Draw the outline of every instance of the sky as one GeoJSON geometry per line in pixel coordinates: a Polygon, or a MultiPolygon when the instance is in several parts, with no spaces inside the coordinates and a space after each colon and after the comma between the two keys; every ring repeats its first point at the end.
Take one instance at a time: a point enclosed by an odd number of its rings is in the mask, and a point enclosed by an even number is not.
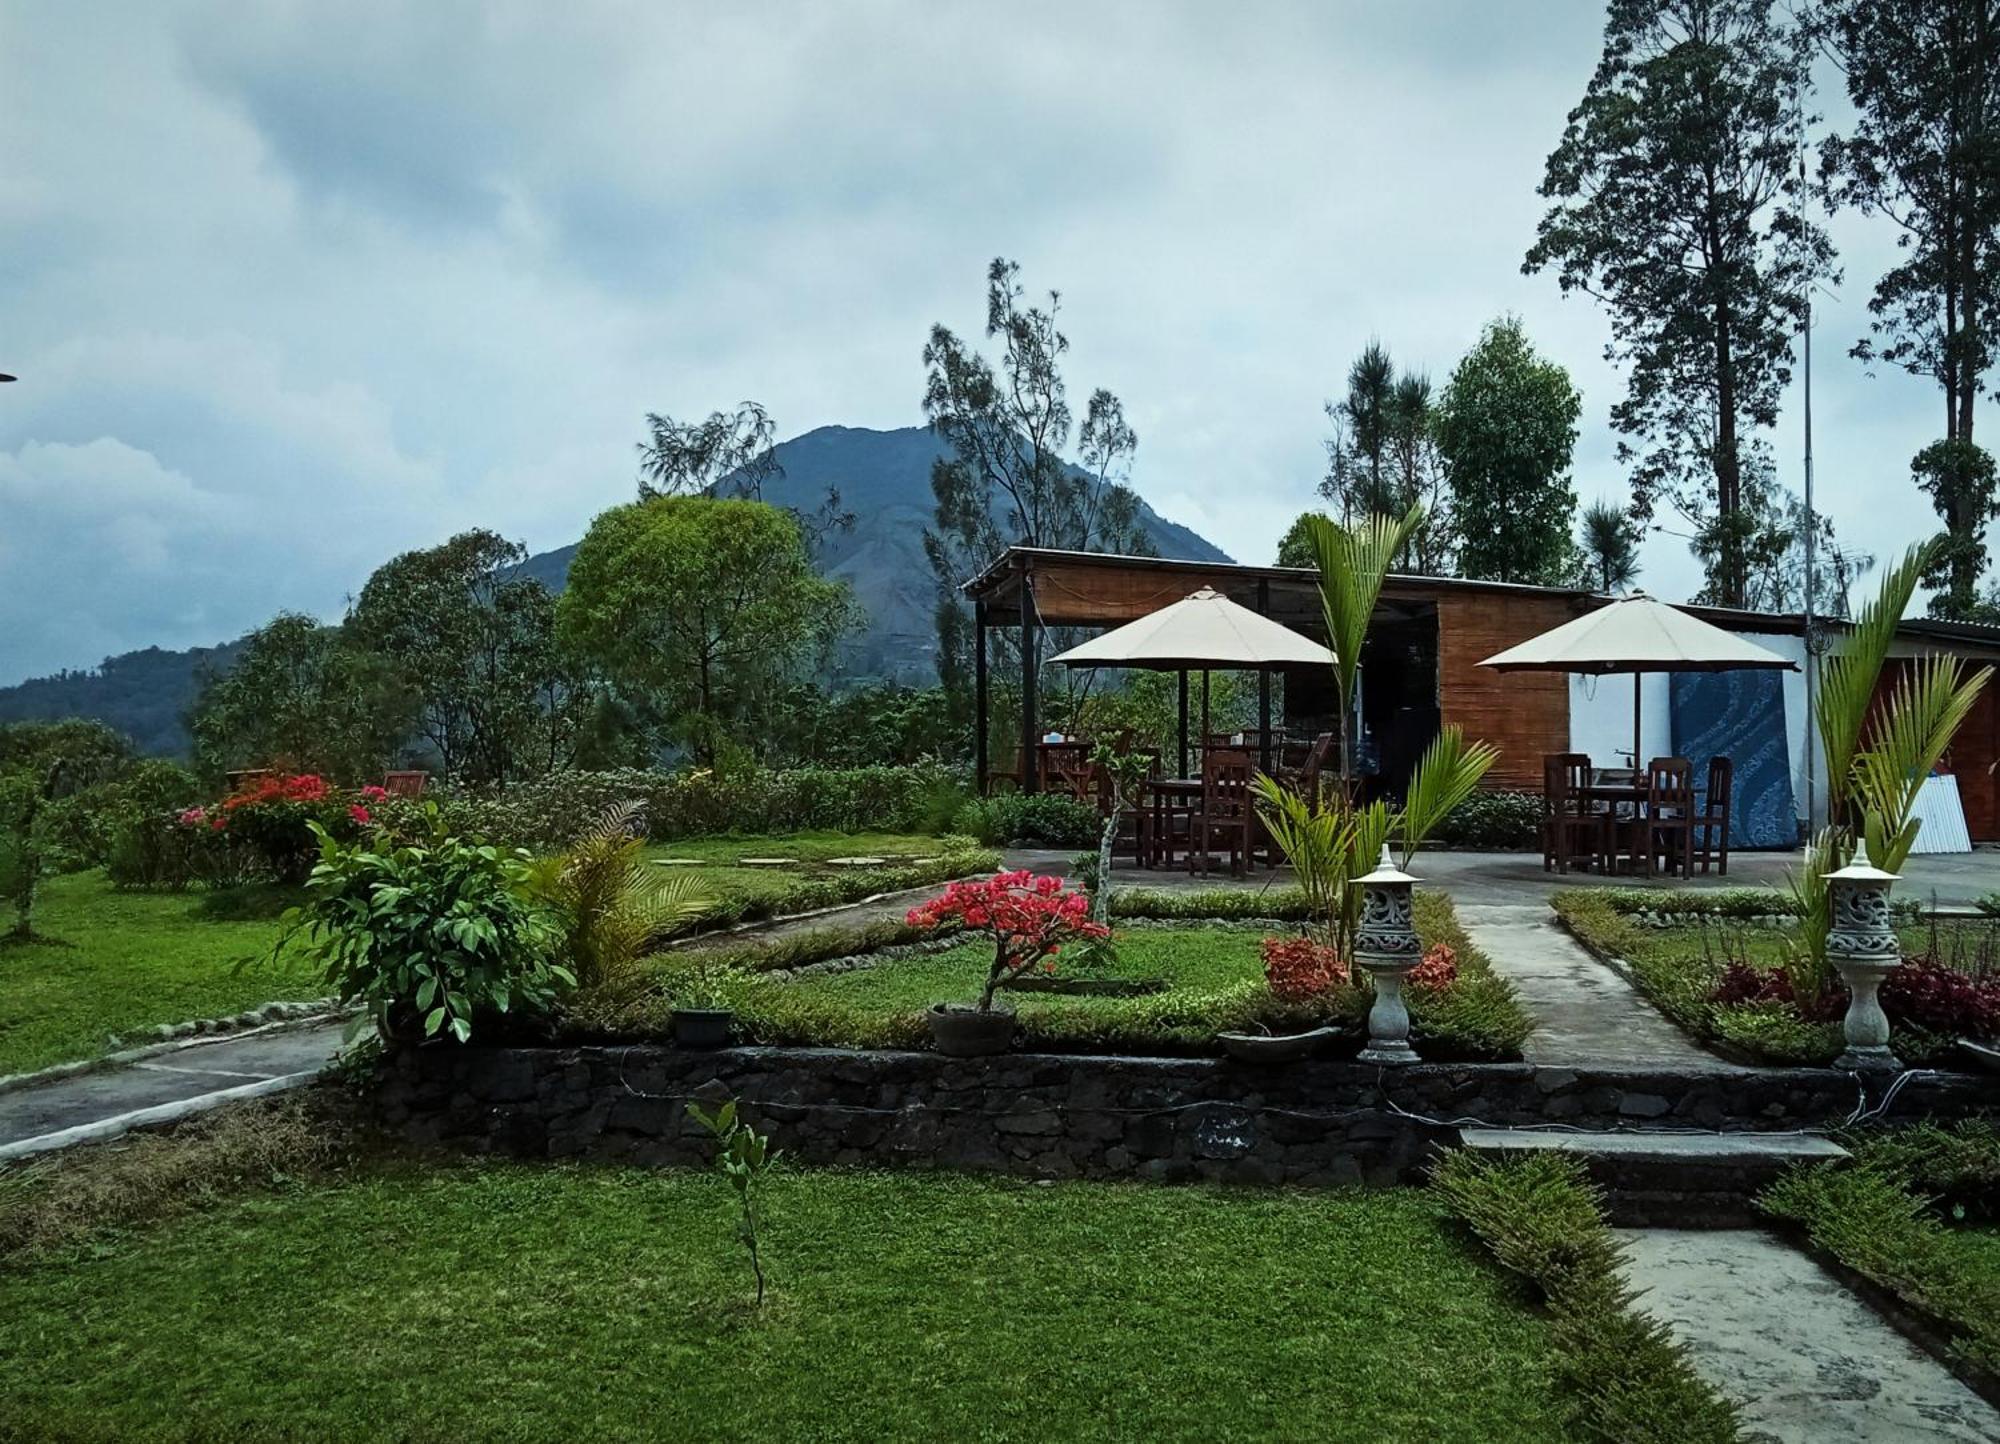
{"type": "MultiPolygon", "coordinates": [[[[1582,501],[1628,496],[1606,412],[1621,393],[1601,309],[1520,268],[1542,208],[1534,186],[1600,51],[1602,8],[1586,3],[940,3],[759,4],[125,0],[81,6],[0,1],[0,367],[21,379],[0,389],[0,684],[145,646],[213,645],[290,608],[333,618],[377,563],[477,525],[541,550],[576,540],[596,511],[631,498],[643,413],[695,416],[756,397],[787,437],[828,423],[883,428],[921,424],[922,344],[934,321],[977,336],[988,260],[1015,258],[1030,290],[1060,289],[1072,399],[1103,385],[1120,395],[1141,440],[1131,482],[1153,505],[1248,562],[1265,562],[1324,472],[1324,403],[1371,338],[1440,385],[1488,319],[1518,313],[1538,348],[1569,367],[1585,399],[1574,483],[1582,501]]],[[[1847,359],[1895,236],[1881,223],[1844,215],[1832,224],[1847,278],[1820,299],[1814,402],[1818,493],[1845,540],[1888,556],[1935,529],[1907,459],[1941,432],[1942,401],[1927,383],[1847,359]]],[[[1681,539],[1649,538],[1642,584],[1680,600],[1701,580],[1681,539]]],[[[1782,476],[1797,481],[1801,422],[1795,393],[1773,441],[1782,476]]]]}

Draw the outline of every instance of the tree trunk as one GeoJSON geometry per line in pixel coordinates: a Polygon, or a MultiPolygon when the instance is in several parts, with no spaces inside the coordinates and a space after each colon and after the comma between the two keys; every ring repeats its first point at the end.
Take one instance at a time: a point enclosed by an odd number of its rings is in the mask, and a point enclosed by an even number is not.
{"type": "Polygon", "coordinates": [[[1735,384],[1729,308],[1726,303],[1718,303],[1715,316],[1717,377],[1718,428],[1714,466],[1716,476],[1718,521],[1721,541],[1717,579],[1720,605],[1739,608],[1745,604],[1744,552],[1738,528],[1741,505],[1741,459],[1738,451],[1735,384]]]}

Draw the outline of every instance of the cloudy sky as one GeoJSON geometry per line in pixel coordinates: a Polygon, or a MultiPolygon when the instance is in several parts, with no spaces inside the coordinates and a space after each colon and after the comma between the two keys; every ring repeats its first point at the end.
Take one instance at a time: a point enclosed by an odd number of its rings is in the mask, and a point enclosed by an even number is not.
{"type": "MultiPolygon", "coordinates": [[[[1062,288],[1072,390],[1115,389],[1142,437],[1134,483],[1156,507],[1246,560],[1264,561],[1322,473],[1323,403],[1371,336],[1440,381],[1489,317],[1513,310],[1585,392],[1578,492],[1624,498],[1605,414],[1618,392],[1600,312],[1519,268],[1540,209],[1533,186],[1599,51],[1601,12],[1593,3],[1079,4],[337,3],[0,3],[0,368],[22,378],[0,391],[0,683],[145,645],[212,644],[289,607],[332,616],[379,560],[478,523],[542,549],[574,540],[595,510],[630,497],[642,413],[697,414],[755,396],[789,435],[828,423],[890,428],[919,422],[922,342],[933,320],[977,333],[987,259],[1016,257],[1031,288],[1062,288]]],[[[1844,356],[1892,237],[1869,222],[1837,224],[1848,280],[1823,306],[1815,403],[1820,484],[1844,534],[1885,553],[1931,529],[1905,463],[1939,428],[1933,390],[1896,372],[1870,377],[1844,356]]],[[[1699,583],[1681,541],[1649,541],[1646,583],[1678,599],[1699,583]]],[[[1798,466],[1796,406],[1777,440],[1787,478],[1798,466]]]]}

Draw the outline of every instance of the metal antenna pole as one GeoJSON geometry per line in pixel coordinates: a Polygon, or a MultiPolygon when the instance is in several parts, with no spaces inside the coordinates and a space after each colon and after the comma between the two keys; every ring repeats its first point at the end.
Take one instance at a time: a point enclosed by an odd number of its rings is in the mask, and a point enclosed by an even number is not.
{"type": "MultiPolygon", "coordinates": [[[[1819,739],[1816,712],[1816,680],[1817,660],[1815,648],[1816,577],[1815,562],[1816,530],[1812,437],[1811,380],[1811,276],[1805,281],[1802,350],[1803,417],[1804,421],[1803,498],[1805,521],[1803,630],[1806,758],[1805,763],[1809,835],[1817,835],[1821,824],[1817,789],[1819,739]]],[[[1803,209],[1806,186],[1806,164],[1803,144],[1799,156],[1801,188],[1800,203],[1803,209]]]]}

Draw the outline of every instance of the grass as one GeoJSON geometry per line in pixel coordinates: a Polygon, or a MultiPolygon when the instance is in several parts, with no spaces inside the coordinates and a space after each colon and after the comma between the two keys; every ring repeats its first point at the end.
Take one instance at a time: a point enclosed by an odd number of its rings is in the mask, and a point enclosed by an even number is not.
{"type": "Polygon", "coordinates": [[[37,932],[49,941],[0,946],[0,1076],[108,1052],[115,1038],[129,1047],[143,1030],[156,1025],[236,1013],[266,1001],[312,998],[326,991],[306,967],[289,960],[236,971],[239,960],[265,958],[278,930],[272,921],[212,921],[204,913],[201,895],[127,892],[112,888],[99,871],[52,877],[41,888],[35,916],[37,932]]]}
{"type": "Polygon", "coordinates": [[[964,839],[912,834],[805,832],[767,836],[731,836],[681,840],[647,848],[652,859],[699,859],[702,866],[679,869],[697,877],[714,901],[696,927],[712,928],[835,906],[881,892],[945,880],[943,876],[991,870],[999,858],[964,839]],[[782,867],[747,867],[739,864],[744,857],[795,858],[795,864],[782,867]],[[831,861],[843,857],[880,857],[885,863],[871,867],[834,867],[831,861]]]}
{"type": "Polygon", "coordinates": [[[1420,1192],[1244,1192],[840,1171],[780,1172],[768,1188],[764,1239],[775,1291],[761,1312],[751,1307],[727,1186],[713,1174],[493,1164],[373,1175],[243,1199],[0,1274],[0,1367],[8,1431],[21,1438],[601,1439],[650,1438],[881,1440],[930,1438],[1568,1440],[1548,1333],[1498,1274],[1448,1233],[1436,1204],[1420,1192]]]}
{"type": "MultiPolygon", "coordinates": [[[[1262,978],[1261,929],[1223,926],[1170,928],[1122,925],[1117,932],[1117,959],[1107,977],[1166,983],[1164,990],[1136,996],[1087,996],[1005,992],[1001,996],[1019,1015],[1022,1048],[1059,1051],[1104,1050],[1148,1054],[1215,1053],[1217,1031],[1283,1031],[1332,1022],[1358,1039],[1369,1000],[1365,987],[1343,987],[1317,1003],[1287,1006],[1272,998],[1262,978]]],[[[736,1003],[749,1037],[772,1043],[905,1047],[925,1046],[928,1034],[922,1015],[932,1003],[975,1001],[991,956],[986,944],[970,941],[943,951],[906,954],[851,970],[749,984],[736,1003]]],[[[1444,993],[1413,989],[1408,993],[1418,1047],[1437,1059],[1514,1058],[1531,1025],[1510,988],[1470,944],[1443,894],[1420,894],[1417,922],[1427,942],[1448,942],[1459,955],[1460,981],[1444,993]]],[[[664,1021],[640,1016],[623,1025],[638,1032],[664,1021]]],[[[741,955],[734,960],[755,970],[757,959],[741,955]]]]}
{"type": "Polygon", "coordinates": [[[1579,1431],[1618,1444],[1703,1444],[1737,1439],[1734,1408],[1699,1377],[1663,1324],[1634,1308],[1635,1296],[1619,1275],[1622,1247],[1604,1219],[1600,1197],[1577,1158],[1545,1153],[1491,1162],[1461,1150],[1445,1156],[1436,1169],[1433,1186],[1450,1207],[1487,1243],[1500,1263],[1531,1281],[1549,1306],[1561,1355],[1557,1373],[1567,1391],[1579,1431]]]}
{"type": "MultiPolygon", "coordinates": [[[[1600,955],[1621,959],[1631,970],[1641,991],[1663,1012],[1697,1038],[1732,1046],[1760,1061],[1775,1064],[1825,1064],[1843,1048],[1839,1022],[1810,1022],[1788,1007],[1767,1005],[1719,1008],[1708,1000],[1730,960],[1745,961],[1765,970],[1780,967],[1786,958],[1790,935],[1781,929],[1742,926],[1727,907],[1710,908],[1703,921],[1660,927],[1644,926],[1632,919],[1633,899],[1647,896],[1630,889],[1558,889],[1550,904],[1575,936],[1600,955]]],[[[1995,926],[1983,919],[1946,922],[1906,921],[1898,930],[1906,952],[1918,955],[1935,946],[1945,957],[1975,951],[1995,926]]],[[[1906,1062],[1922,1063],[1949,1048],[1950,1039],[1929,1039],[1908,1028],[1897,1028],[1895,1042],[1906,1062]]],[[[1755,909],[1754,894],[1726,890],[1718,895],[1724,905],[1733,897],[1754,899],[1742,907],[1755,909]]]]}

